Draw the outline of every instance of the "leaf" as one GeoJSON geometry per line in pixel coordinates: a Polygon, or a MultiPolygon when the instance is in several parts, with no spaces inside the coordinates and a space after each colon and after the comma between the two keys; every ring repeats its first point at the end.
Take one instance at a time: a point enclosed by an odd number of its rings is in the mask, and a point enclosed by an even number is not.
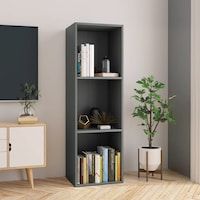
{"type": "Polygon", "coordinates": [[[136,92],[137,93],[141,95],[145,93],[145,90],[144,89],[138,90],[140,89],[134,89],[136,92]]]}

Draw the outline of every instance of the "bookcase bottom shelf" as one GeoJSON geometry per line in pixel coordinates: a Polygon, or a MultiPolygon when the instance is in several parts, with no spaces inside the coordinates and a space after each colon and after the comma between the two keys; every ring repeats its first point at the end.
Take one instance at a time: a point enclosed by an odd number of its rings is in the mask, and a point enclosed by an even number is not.
{"type": "Polygon", "coordinates": [[[80,184],[76,184],[76,187],[80,187],[89,186],[93,186],[104,185],[115,184],[119,184],[124,182],[122,181],[113,181],[111,182],[106,182],[98,183],[94,183],[80,184]]]}

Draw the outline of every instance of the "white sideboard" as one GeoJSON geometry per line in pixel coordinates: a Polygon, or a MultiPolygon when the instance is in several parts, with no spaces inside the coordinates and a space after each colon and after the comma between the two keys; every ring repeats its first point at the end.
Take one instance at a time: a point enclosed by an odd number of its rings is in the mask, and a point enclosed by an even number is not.
{"type": "Polygon", "coordinates": [[[46,124],[41,123],[33,124],[26,124],[4,123],[0,123],[0,170],[21,169],[26,169],[27,177],[30,183],[32,188],[34,188],[33,174],[32,169],[46,166],[46,124]]]}

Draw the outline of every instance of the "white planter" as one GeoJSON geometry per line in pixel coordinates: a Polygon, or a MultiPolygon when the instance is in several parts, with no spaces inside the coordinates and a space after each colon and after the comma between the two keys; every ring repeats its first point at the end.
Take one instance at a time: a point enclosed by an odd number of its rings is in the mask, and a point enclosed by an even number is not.
{"type": "Polygon", "coordinates": [[[154,148],[142,147],[138,149],[140,150],[139,151],[140,157],[139,155],[140,168],[146,170],[146,152],[148,152],[148,171],[153,171],[157,170],[161,163],[161,147],[154,148]]]}

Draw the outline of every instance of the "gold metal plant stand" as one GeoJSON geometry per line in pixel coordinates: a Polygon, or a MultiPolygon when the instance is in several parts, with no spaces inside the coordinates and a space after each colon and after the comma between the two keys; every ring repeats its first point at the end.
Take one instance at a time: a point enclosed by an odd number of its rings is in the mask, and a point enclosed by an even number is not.
{"type": "Polygon", "coordinates": [[[149,174],[153,174],[151,175],[154,176],[154,174],[160,174],[160,179],[163,180],[163,173],[162,166],[163,164],[162,161],[163,163],[162,158],[162,149],[161,152],[161,163],[157,170],[153,171],[149,171],[148,168],[148,150],[146,153],[146,170],[140,168],[140,160],[139,162],[140,158],[140,152],[138,148],[138,178],[140,178],[140,172],[142,172],[146,173],[146,181],[148,181],[149,175],[149,174]]]}

